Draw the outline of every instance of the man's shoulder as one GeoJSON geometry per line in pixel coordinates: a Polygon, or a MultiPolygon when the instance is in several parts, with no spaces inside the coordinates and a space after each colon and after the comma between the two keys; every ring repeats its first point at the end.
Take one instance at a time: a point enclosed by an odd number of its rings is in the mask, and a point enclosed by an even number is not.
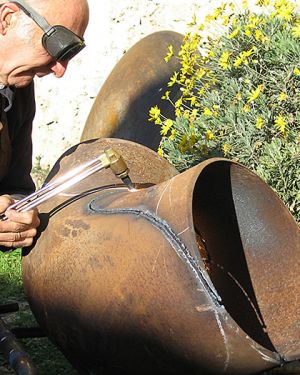
{"type": "Polygon", "coordinates": [[[16,112],[22,113],[23,115],[31,113],[33,114],[35,111],[35,104],[34,87],[34,83],[32,82],[31,84],[26,87],[22,88],[16,88],[14,91],[14,96],[13,103],[12,112],[16,114],[16,112]]]}
{"type": "Polygon", "coordinates": [[[12,136],[22,126],[26,123],[31,123],[34,117],[35,113],[34,85],[32,82],[29,86],[22,88],[14,88],[14,94],[13,101],[11,109],[7,113],[7,117],[10,130],[12,136]]]}
{"type": "Polygon", "coordinates": [[[23,101],[27,102],[30,101],[34,102],[34,82],[31,82],[29,85],[23,88],[15,88],[14,91],[14,100],[20,101],[24,102],[23,101]]]}

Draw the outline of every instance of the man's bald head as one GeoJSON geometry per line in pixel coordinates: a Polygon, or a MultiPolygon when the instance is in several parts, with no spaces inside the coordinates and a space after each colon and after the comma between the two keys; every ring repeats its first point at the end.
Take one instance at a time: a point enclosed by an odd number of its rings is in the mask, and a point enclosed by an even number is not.
{"type": "MultiPolygon", "coordinates": [[[[35,76],[42,77],[52,73],[58,78],[62,77],[66,71],[69,60],[78,53],[83,45],[81,40],[77,37],[69,33],[62,28],[54,28],[62,33],[59,35],[55,33],[47,35],[26,12],[19,5],[12,0],[6,1],[0,6],[0,83],[7,86],[24,87],[30,83],[35,76]]],[[[50,25],[54,27],[59,25],[63,26],[82,38],[87,26],[89,17],[89,10],[87,0],[23,0],[34,10],[47,20],[50,25]]]]}
{"type": "Polygon", "coordinates": [[[56,25],[60,24],[68,28],[79,36],[83,36],[88,23],[89,17],[89,10],[87,0],[26,0],[26,2],[42,15],[51,25],[56,25]]]}

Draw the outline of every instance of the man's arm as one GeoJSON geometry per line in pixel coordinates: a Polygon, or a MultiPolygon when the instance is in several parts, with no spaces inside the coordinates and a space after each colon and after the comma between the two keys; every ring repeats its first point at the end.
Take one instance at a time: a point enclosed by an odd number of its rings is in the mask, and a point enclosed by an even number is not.
{"type": "Polygon", "coordinates": [[[37,209],[21,213],[14,210],[9,210],[8,207],[15,202],[14,198],[18,199],[31,193],[35,188],[30,174],[32,166],[32,140],[31,136],[32,128],[32,124],[35,112],[34,88],[32,84],[26,88],[16,90],[12,107],[7,113],[7,120],[12,149],[12,158],[8,172],[0,182],[0,213],[5,213],[8,219],[4,221],[0,221],[0,251],[6,251],[18,247],[30,246],[36,233],[36,229],[40,223],[37,209]]]}
{"type": "Polygon", "coordinates": [[[32,166],[32,124],[35,113],[34,87],[33,84],[23,89],[16,89],[12,107],[7,113],[7,120],[12,149],[12,160],[8,172],[0,183],[0,194],[9,194],[15,196],[20,195],[24,196],[34,191],[35,187],[30,174],[32,166]]]}

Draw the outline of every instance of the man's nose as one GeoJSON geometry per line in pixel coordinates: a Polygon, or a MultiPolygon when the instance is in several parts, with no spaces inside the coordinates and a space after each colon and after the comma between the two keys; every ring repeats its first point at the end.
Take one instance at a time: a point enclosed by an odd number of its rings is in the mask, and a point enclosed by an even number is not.
{"type": "Polygon", "coordinates": [[[58,61],[56,62],[52,64],[54,65],[50,66],[51,71],[54,73],[55,77],[60,78],[64,75],[67,68],[68,62],[68,61],[58,61]]]}

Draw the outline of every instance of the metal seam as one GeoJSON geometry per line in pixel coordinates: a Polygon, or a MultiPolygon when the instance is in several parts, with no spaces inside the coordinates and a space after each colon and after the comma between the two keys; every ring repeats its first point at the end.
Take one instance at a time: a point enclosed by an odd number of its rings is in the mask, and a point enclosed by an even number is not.
{"type": "MultiPolygon", "coordinates": [[[[120,208],[106,209],[93,207],[93,203],[96,203],[97,198],[90,202],[88,206],[90,211],[108,215],[117,214],[129,214],[142,217],[153,224],[157,229],[161,231],[174,249],[179,257],[187,261],[187,263],[196,277],[204,286],[204,290],[208,291],[207,295],[211,298],[212,303],[214,303],[217,309],[214,311],[217,323],[224,340],[224,344],[226,352],[226,359],[224,365],[224,369],[226,370],[229,364],[229,353],[225,333],[220,320],[220,308],[224,308],[221,297],[212,289],[198,265],[195,259],[181,240],[166,221],[162,219],[148,210],[135,209],[129,208],[120,208]]],[[[275,352],[279,357],[276,363],[282,363],[283,358],[276,352],[275,352]]],[[[266,356],[270,361],[271,357],[266,356]]],[[[260,352],[255,348],[256,351],[260,352]]]]}
{"type": "Polygon", "coordinates": [[[160,230],[174,249],[179,257],[186,260],[193,273],[195,274],[197,279],[208,289],[209,295],[216,306],[217,307],[223,307],[221,301],[221,297],[211,287],[205,277],[202,271],[199,267],[195,259],[190,253],[187,248],[181,240],[176,234],[166,221],[162,219],[148,210],[144,210],[128,208],[119,208],[109,209],[97,208],[93,207],[94,200],[89,203],[89,208],[91,211],[103,214],[129,214],[142,217],[153,224],[156,228],[160,230]]]}

